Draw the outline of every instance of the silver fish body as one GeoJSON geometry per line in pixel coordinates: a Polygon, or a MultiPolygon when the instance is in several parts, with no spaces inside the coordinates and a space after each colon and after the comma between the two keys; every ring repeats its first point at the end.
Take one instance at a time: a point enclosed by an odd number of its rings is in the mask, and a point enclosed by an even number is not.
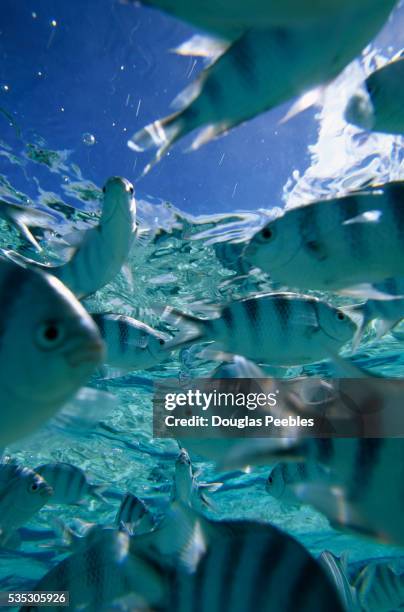
{"type": "Polygon", "coordinates": [[[345,111],[345,117],[347,121],[363,129],[382,133],[404,135],[404,94],[402,84],[404,80],[404,56],[389,63],[372,73],[365,81],[362,89],[352,96],[345,111]]]}
{"type": "Polygon", "coordinates": [[[358,594],[358,598],[362,609],[366,612],[389,612],[392,610],[401,609],[404,603],[404,574],[395,572],[391,567],[389,563],[382,563],[375,561],[365,567],[356,578],[354,584],[358,594]]]}
{"type": "Polygon", "coordinates": [[[2,322],[0,328],[0,394],[2,410],[2,426],[0,432],[0,446],[8,444],[28,434],[51,417],[84,385],[103,357],[103,344],[96,326],[83,307],[74,296],[59,280],[48,274],[27,269],[8,261],[0,260],[0,307],[2,314],[2,322]]]}
{"type": "Polygon", "coordinates": [[[168,357],[165,347],[166,336],[142,322],[125,315],[106,313],[97,313],[92,316],[98,327],[106,346],[106,361],[108,365],[123,371],[139,370],[153,367],[168,357]]]}
{"type": "Polygon", "coordinates": [[[200,483],[197,478],[193,469],[191,460],[187,451],[183,447],[180,453],[176,460],[171,499],[193,508],[196,510],[200,510],[207,506],[211,506],[211,502],[204,492],[213,492],[219,489],[223,483],[200,483]]]}
{"type": "Polygon", "coordinates": [[[404,494],[402,472],[404,465],[404,441],[399,438],[337,438],[333,439],[315,439],[307,441],[308,457],[326,465],[330,470],[330,483],[317,482],[298,485],[295,490],[299,498],[305,503],[311,503],[322,512],[335,524],[386,542],[399,545],[404,545],[404,529],[402,521],[402,513],[404,494]]]}
{"type": "Polygon", "coordinates": [[[386,20],[395,3],[394,1],[370,0],[367,6],[358,6],[354,3],[336,15],[327,16],[319,22],[309,23],[304,27],[270,27],[266,29],[250,28],[238,37],[216,61],[204,70],[188,95],[183,95],[185,105],[183,109],[140,130],[127,143],[135,152],[158,147],[156,158],[145,168],[145,173],[163,156],[173,143],[198,128],[205,127],[205,131],[194,141],[192,147],[197,148],[202,144],[261,113],[274,108],[307,90],[333,79],[373,38],[386,20]]]}
{"type": "Polygon", "coordinates": [[[278,610],[284,612],[318,610],[342,611],[343,607],[334,588],[325,572],[297,541],[272,526],[245,521],[210,522],[209,528],[210,536],[206,553],[201,559],[195,571],[187,574],[178,574],[170,605],[163,608],[177,612],[194,612],[198,609],[202,612],[247,612],[253,610],[260,612],[278,610]]]}
{"type": "Polygon", "coordinates": [[[300,505],[300,501],[293,490],[294,485],[305,482],[326,480],[328,475],[326,470],[318,463],[311,461],[305,462],[281,462],[275,465],[268,477],[266,484],[266,492],[276,499],[286,504],[300,505]]]}
{"type": "Polygon", "coordinates": [[[134,190],[130,182],[120,177],[113,177],[108,180],[103,189],[104,193],[102,213],[98,225],[86,232],[83,241],[71,258],[67,263],[52,269],[52,273],[60,279],[77,297],[82,298],[95,292],[107,284],[118,274],[128,258],[130,251],[135,239],[136,209],[136,204],[133,196],[134,190]]]}
{"type": "Polygon", "coordinates": [[[270,274],[273,281],[281,283],[291,288],[327,290],[339,290],[365,283],[376,283],[391,277],[404,275],[404,265],[402,255],[404,244],[404,182],[397,181],[335,199],[316,202],[288,210],[280,217],[269,223],[254,235],[244,252],[244,256],[248,262],[270,274]]]}
{"type": "Polygon", "coordinates": [[[7,545],[8,539],[12,537],[16,529],[20,527],[30,520],[42,507],[50,501],[53,491],[47,482],[39,475],[29,468],[25,468],[16,464],[0,464],[0,546],[7,545]]]}
{"type": "Polygon", "coordinates": [[[290,293],[273,293],[233,302],[220,310],[217,319],[199,319],[173,311],[191,329],[166,344],[168,349],[197,340],[208,341],[215,341],[222,351],[236,355],[242,355],[248,359],[258,362],[282,366],[316,362],[329,358],[329,349],[338,350],[352,338],[356,326],[349,317],[343,314],[341,310],[315,298],[290,293]]]}
{"type": "Polygon", "coordinates": [[[68,463],[61,462],[53,463],[43,464],[35,468],[35,472],[42,476],[53,489],[52,503],[61,504],[76,504],[82,501],[85,496],[91,495],[97,498],[101,497],[100,492],[104,487],[101,485],[93,485],[88,482],[85,473],[79,468],[68,463]]]}
{"type": "MultiPolygon", "coordinates": [[[[155,570],[152,563],[144,561],[139,554],[135,556],[130,554],[130,539],[127,533],[109,529],[96,529],[83,538],[79,549],[50,570],[37,584],[34,589],[38,591],[69,591],[69,606],[72,610],[82,607],[91,612],[99,612],[106,604],[115,599],[133,591],[142,595],[144,599],[153,604],[162,597],[161,574],[155,570]]],[[[35,606],[22,607],[20,611],[37,610],[35,606]]],[[[48,610],[59,610],[58,606],[52,607],[48,610]]]]}
{"type": "Polygon", "coordinates": [[[330,577],[334,582],[344,606],[344,609],[348,612],[360,612],[361,609],[359,605],[356,589],[351,585],[347,575],[348,574],[346,562],[345,558],[339,558],[328,551],[324,551],[319,558],[319,562],[328,573],[330,577]]]}

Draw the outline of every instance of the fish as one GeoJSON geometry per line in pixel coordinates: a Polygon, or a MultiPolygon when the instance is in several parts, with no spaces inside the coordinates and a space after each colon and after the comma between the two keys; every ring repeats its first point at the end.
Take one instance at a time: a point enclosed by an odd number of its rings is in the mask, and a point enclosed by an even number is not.
{"type": "Polygon", "coordinates": [[[175,463],[175,468],[171,498],[191,507],[197,509],[203,508],[203,506],[212,507],[212,503],[206,495],[206,491],[212,493],[216,491],[224,484],[220,482],[208,483],[203,483],[198,481],[197,476],[193,470],[191,461],[188,452],[182,447],[175,463]]]}
{"type": "MultiPolygon", "coordinates": [[[[131,317],[119,314],[107,313],[91,313],[92,318],[95,322],[106,345],[106,365],[122,373],[150,368],[167,359],[168,354],[165,350],[166,335],[131,317]]],[[[104,377],[109,377],[107,368],[104,377]]]]}
{"type": "Polygon", "coordinates": [[[259,295],[246,299],[239,300],[217,309],[216,318],[203,319],[172,309],[166,309],[167,316],[173,319],[173,325],[183,325],[183,331],[166,343],[166,349],[170,350],[197,341],[213,341],[225,354],[241,355],[250,360],[273,365],[285,366],[316,362],[329,358],[329,347],[338,350],[352,339],[356,327],[353,321],[339,309],[325,302],[309,296],[290,293],[273,293],[259,295]]]}
{"type": "Polygon", "coordinates": [[[38,251],[42,251],[42,248],[37,241],[28,227],[33,227],[50,228],[54,222],[52,215],[36,209],[23,206],[8,202],[0,198],[0,217],[16,228],[24,239],[38,251]]]}
{"type": "Polygon", "coordinates": [[[35,472],[43,477],[53,490],[52,503],[57,504],[78,504],[82,503],[85,497],[89,495],[105,503],[107,503],[101,492],[107,487],[104,485],[95,485],[88,482],[85,474],[81,468],[65,462],[58,462],[56,463],[49,463],[40,465],[35,468],[35,472]]]}
{"type": "Polygon", "coordinates": [[[344,114],[346,121],[364,130],[382,133],[400,135],[404,134],[404,95],[402,85],[404,78],[404,57],[402,51],[397,58],[378,69],[368,76],[358,91],[352,95],[346,107],[344,114]]]}
{"type": "Polygon", "coordinates": [[[84,308],[67,288],[57,279],[51,275],[25,268],[6,260],[0,260],[0,308],[2,315],[0,330],[0,394],[2,410],[2,426],[0,430],[0,447],[7,445],[31,433],[53,416],[87,381],[102,360],[104,348],[98,329],[84,308]]]}
{"type": "Polygon", "coordinates": [[[53,491],[47,482],[33,470],[13,463],[0,465],[0,546],[7,546],[16,534],[16,530],[27,522],[46,504],[50,501],[53,491]]]}
{"type": "Polygon", "coordinates": [[[131,493],[126,493],[122,500],[115,519],[115,525],[126,530],[129,535],[144,533],[152,530],[155,525],[155,519],[143,501],[131,493]]]}
{"type": "Polygon", "coordinates": [[[382,563],[375,561],[365,567],[356,578],[354,584],[362,610],[366,612],[390,612],[397,609],[402,609],[404,602],[404,574],[395,572],[392,568],[389,563],[382,563]]]}
{"type": "Polygon", "coordinates": [[[357,327],[353,343],[355,348],[361,341],[364,331],[371,321],[376,320],[375,326],[377,339],[380,338],[396,326],[404,317],[404,278],[392,278],[376,284],[372,287],[381,294],[379,299],[369,299],[363,303],[345,307],[344,311],[355,320],[357,327]],[[357,320],[354,315],[358,315],[357,320]]]}
{"type": "MultiPolygon", "coordinates": [[[[160,567],[156,570],[152,560],[142,558],[140,550],[135,556],[130,553],[130,537],[127,533],[113,529],[96,529],[89,532],[82,540],[79,549],[60,562],[42,577],[34,587],[34,591],[69,591],[69,606],[72,610],[82,607],[91,612],[99,612],[107,603],[132,591],[139,593],[152,604],[161,599],[166,588],[162,586],[161,572],[160,567]]],[[[31,606],[27,605],[21,608],[21,612],[33,611],[39,609],[35,605],[31,606]]],[[[58,610],[59,606],[49,606],[49,611],[58,610]]]]}
{"type": "Polygon", "coordinates": [[[201,72],[197,80],[180,95],[181,110],[146,126],[129,138],[128,145],[134,152],[141,152],[151,148],[158,148],[155,157],[144,169],[142,177],[158,162],[174,143],[198,128],[205,128],[190,145],[193,150],[259,114],[272,109],[311,89],[334,79],[348,63],[353,60],[373,38],[386,20],[396,1],[369,0],[367,7],[353,3],[344,10],[324,17],[321,21],[294,26],[275,26],[262,29],[256,28],[248,29],[232,42],[221,56],[201,72]]]}
{"type": "Polygon", "coordinates": [[[246,247],[243,256],[247,261],[270,275],[272,280],[290,288],[309,289],[327,291],[340,291],[352,287],[380,282],[390,278],[403,276],[404,266],[402,256],[404,245],[404,210],[402,206],[404,195],[404,181],[393,181],[380,186],[370,186],[365,190],[349,193],[345,196],[314,202],[285,211],[283,215],[268,223],[253,236],[246,247]]]}
{"type": "Polygon", "coordinates": [[[267,479],[265,489],[268,494],[285,504],[300,505],[300,502],[294,493],[293,486],[299,483],[306,482],[327,480],[328,474],[325,468],[316,462],[311,461],[303,462],[278,462],[271,471],[267,479]]]}
{"type": "MultiPolygon", "coordinates": [[[[313,20],[317,20],[339,12],[349,6],[348,0],[310,0],[287,0],[283,2],[276,0],[254,0],[248,4],[242,0],[219,0],[213,3],[207,3],[203,0],[141,0],[142,5],[159,9],[190,23],[197,27],[227,38],[232,38],[239,32],[251,28],[265,28],[269,26],[300,25],[313,20]]],[[[370,4],[367,0],[357,0],[355,4],[366,6],[370,4]]]]}
{"type": "Polygon", "coordinates": [[[324,551],[319,558],[319,562],[328,573],[330,577],[334,582],[344,606],[344,610],[351,612],[360,612],[361,610],[358,599],[356,588],[351,585],[347,574],[348,574],[347,560],[346,555],[339,557],[337,557],[329,551],[324,551]]]}
{"type": "Polygon", "coordinates": [[[127,179],[119,177],[110,177],[103,188],[103,203],[101,216],[97,225],[83,233],[81,243],[74,250],[69,260],[65,263],[55,266],[49,266],[25,257],[20,254],[9,251],[6,255],[18,264],[36,269],[46,270],[59,279],[80,299],[87,297],[103,287],[116,277],[128,260],[129,254],[136,238],[136,202],[134,196],[134,187],[127,179]]]}
{"type": "MultiPolygon", "coordinates": [[[[343,610],[337,593],[323,569],[295,539],[270,524],[244,520],[210,520],[188,507],[182,507],[179,521],[174,521],[170,517],[168,524],[172,542],[177,537],[177,553],[172,564],[176,569],[175,577],[171,582],[170,597],[160,604],[163,611],[186,612],[217,610],[246,612],[253,609],[259,612],[274,610],[298,610],[303,612],[311,610],[343,610]]],[[[161,534],[165,527],[146,537],[153,540],[157,558],[164,559],[164,548],[160,550],[161,534]]],[[[134,538],[131,543],[135,555],[139,546],[143,549],[146,540],[134,538]]]]}
{"type": "MultiPolygon", "coordinates": [[[[101,610],[101,606],[130,593],[136,595],[145,607],[169,612],[191,612],[213,610],[228,610],[246,612],[253,609],[259,612],[274,610],[309,612],[314,609],[321,611],[342,612],[343,608],[333,584],[320,564],[292,537],[269,524],[238,520],[215,521],[206,518],[189,507],[176,502],[171,507],[161,526],[151,533],[129,538],[127,534],[109,530],[99,532],[89,545],[62,561],[35,585],[34,591],[69,591],[71,607],[86,606],[89,611],[101,610]]],[[[25,607],[22,611],[36,609],[25,607]]]]}

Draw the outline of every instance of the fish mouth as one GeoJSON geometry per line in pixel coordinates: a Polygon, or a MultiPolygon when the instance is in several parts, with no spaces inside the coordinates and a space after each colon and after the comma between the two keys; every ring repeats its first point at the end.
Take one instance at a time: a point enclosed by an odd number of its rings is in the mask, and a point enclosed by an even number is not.
{"type": "Polygon", "coordinates": [[[92,340],[91,342],[81,343],[81,345],[75,347],[65,352],[64,355],[67,362],[73,368],[86,363],[97,365],[97,364],[101,363],[105,353],[105,344],[100,340],[92,340]]]}

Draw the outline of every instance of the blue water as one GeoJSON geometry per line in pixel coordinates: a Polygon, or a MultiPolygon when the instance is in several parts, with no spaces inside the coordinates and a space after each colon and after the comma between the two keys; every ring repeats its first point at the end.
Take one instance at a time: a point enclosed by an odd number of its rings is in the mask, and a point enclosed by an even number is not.
{"type": "MultiPolygon", "coordinates": [[[[401,48],[404,28],[404,9],[400,7],[362,59],[352,63],[325,96],[323,109],[311,109],[286,124],[278,124],[288,105],[263,115],[194,153],[184,153],[188,141],[181,142],[144,180],[136,181],[149,157],[132,153],[125,142],[137,129],[168,112],[170,102],[195,76],[204,64],[169,52],[194,32],[189,26],[149,9],[113,0],[84,0],[79,3],[51,0],[2,0],[0,26],[0,198],[50,211],[54,219],[53,231],[36,231],[43,247],[42,261],[60,261],[58,236],[96,223],[103,184],[110,175],[123,175],[136,184],[139,226],[147,231],[134,249],[129,262],[133,273],[133,284],[122,274],[85,303],[89,310],[124,312],[158,327],[159,318],[151,313],[151,307],[166,303],[182,308],[200,300],[217,303],[272,289],[266,276],[256,272],[247,278],[235,267],[231,241],[245,238],[281,208],[360,185],[367,178],[404,178],[402,138],[364,134],[342,122],[343,97],[382,59],[390,58],[401,48]]],[[[66,461],[84,468],[93,482],[106,483],[109,506],[89,498],[84,506],[45,506],[25,528],[21,550],[0,552],[0,590],[28,589],[67,552],[55,543],[54,518],[105,523],[113,521],[122,495],[129,490],[146,501],[158,516],[169,499],[177,447],[174,441],[152,440],[151,400],[153,380],[163,377],[209,375],[215,364],[198,359],[196,347],[190,347],[157,368],[104,382],[93,380],[91,385],[117,396],[114,409],[91,431],[57,429],[56,424],[45,428],[30,439],[8,450],[17,460],[30,467],[50,461],[66,461]]],[[[195,462],[202,481],[225,479],[225,486],[214,494],[215,517],[265,519],[297,537],[316,556],[326,549],[338,554],[348,550],[351,567],[374,557],[394,557],[404,562],[402,551],[333,530],[326,519],[309,507],[288,507],[267,496],[264,485],[270,466],[255,469],[249,474],[218,475],[210,463],[195,462]]],[[[377,343],[370,332],[354,359],[378,374],[404,376],[403,343],[389,334],[377,343]]],[[[32,257],[37,255],[1,220],[0,248],[13,248],[32,257]]],[[[292,371],[288,374],[328,372],[326,363],[292,371]]]]}

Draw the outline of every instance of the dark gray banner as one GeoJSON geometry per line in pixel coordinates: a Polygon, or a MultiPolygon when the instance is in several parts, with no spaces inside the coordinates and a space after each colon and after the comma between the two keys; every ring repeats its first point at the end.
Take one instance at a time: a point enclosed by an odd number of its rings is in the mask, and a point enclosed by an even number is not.
{"type": "Polygon", "coordinates": [[[295,437],[404,437],[404,379],[369,378],[323,379],[306,377],[298,379],[196,379],[183,382],[172,379],[156,382],[153,403],[153,435],[157,438],[192,438],[295,437]]]}

